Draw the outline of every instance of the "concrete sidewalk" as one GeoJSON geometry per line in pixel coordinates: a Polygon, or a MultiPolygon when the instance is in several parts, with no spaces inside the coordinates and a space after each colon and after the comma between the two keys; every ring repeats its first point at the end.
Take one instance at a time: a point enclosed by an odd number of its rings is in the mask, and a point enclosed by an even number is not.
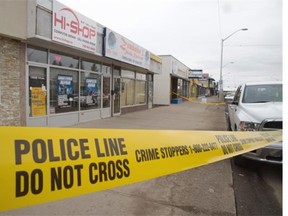
{"type": "Polygon", "coordinates": [[[172,104],[169,106],[162,106],[147,110],[129,113],[111,118],[102,119],[74,125],[73,127],[88,128],[112,128],[121,129],[119,128],[128,129],[160,129],[183,130],[225,130],[225,124],[224,106],[218,105],[218,96],[212,96],[214,97],[199,98],[193,102],[185,102],[181,104],[172,104]]]}
{"type": "MultiPolygon", "coordinates": [[[[1,213],[0,215],[126,215],[215,215],[236,215],[232,175],[230,160],[225,160],[216,163],[162,177],[126,186],[73,198],[1,213]]],[[[73,126],[79,128],[116,128],[159,129],[188,130],[225,130],[225,123],[224,106],[195,102],[185,102],[181,104],[159,107],[147,110],[130,113],[116,117],[98,120],[80,124],[73,126]]],[[[218,102],[218,97],[209,97],[206,102],[218,102]]]]}

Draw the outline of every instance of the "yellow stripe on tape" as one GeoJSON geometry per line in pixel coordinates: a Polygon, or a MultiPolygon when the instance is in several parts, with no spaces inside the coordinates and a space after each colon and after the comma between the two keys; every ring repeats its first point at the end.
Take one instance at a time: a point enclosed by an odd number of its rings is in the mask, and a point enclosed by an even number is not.
{"type": "Polygon", "coordinates": [[[188,131],[166,130],[130,130],[51,128],[5,127],[0,127],[1,142],[0,147],[0,167],[1,171],[0,180],[0,211],[7,210],[75,196],[107,189],[137,182],[170,174],[204,165],[235,156],[282,140],[282,131],[274,132],[239,132],[213,131],[188,131]]]}
{"type": "Polygon", "coordinates": [[[172,92],[172,95],[176,95],[178,97],[190,102],[203,104],[207,105],[216,106],[223,106],[226,104],[223,102],[207,102],[207,100],[206,98],[206,102],[198,101],[197,100],[199,99],[195,98],[190,98],[182,96],[174,92],[172,92]]]}

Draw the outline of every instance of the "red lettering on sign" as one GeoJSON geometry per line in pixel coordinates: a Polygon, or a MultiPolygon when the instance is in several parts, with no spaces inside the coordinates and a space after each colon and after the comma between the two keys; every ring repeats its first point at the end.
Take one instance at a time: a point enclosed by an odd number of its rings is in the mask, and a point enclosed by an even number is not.
{"type": "Polygon", "coordinates": [[[71,32],[70,33],[86,38],[90,39],[94,37],[96,37],[96,33],[95,29],[90,27],[89,25],[84,22],[82,22],[80,23],[78,18],[76,14],[71,9],[67,8],[63,8],[56,13],[54,13],[54,24],[53,22],[54,27],[55,27],[60,25],[60,27],[62,30],[66,30],[66,29],[71,32]],[[74,19],[69,19],[69,17],[74,17],[74,19]],[[68,15],[72,15],[70,14],[74,15],[68,17],[68,15]]]}

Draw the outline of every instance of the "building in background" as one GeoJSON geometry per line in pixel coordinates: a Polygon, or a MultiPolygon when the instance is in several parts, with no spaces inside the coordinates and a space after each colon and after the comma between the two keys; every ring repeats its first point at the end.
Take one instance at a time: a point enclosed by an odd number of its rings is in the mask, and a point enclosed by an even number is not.
{"type": "Polygon", "coordinates": [[[189,68],[181,62],[174,57],[170,55],[158,55],[162,60],[162,72],[156,76],[154,76],[154,94],[153,103],[157,105],[169,105],[172,103],[181,103],[185,98],[188,99],[189,95],[189,84],[190,82],[188,78],[188,74],[189,68]]]}
{"type": "Polygon", "coordinates": [[[100,118],[104,118],[132,111],[151,108],[153,101],[153,87],[154,75],[160,73],[162,69],[161,61],[156,55],[152,55],[149,51],[110,29],[92,20],[56,1],[30,0],[20,1],[0,1],[0,112],[1,116],[0,125],[43,126],[65,126],[100,118]]]}
{"type": "Polygon", "coordinates": [[[208,73],[203,73],[203,70],[201,69],[190,69],[188,73],[188,75],[190,82],[190,89],[191,89],[190,93],[190,97],[193,98],[208,96],[212,96],[216,94],[217,85],[216,84],[214,79],[210,77],[208,73]]]}

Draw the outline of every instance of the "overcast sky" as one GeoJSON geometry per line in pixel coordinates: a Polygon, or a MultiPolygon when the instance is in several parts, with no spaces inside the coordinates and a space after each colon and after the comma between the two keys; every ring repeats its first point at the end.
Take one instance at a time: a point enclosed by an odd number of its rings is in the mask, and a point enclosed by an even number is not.
{"type": "Polygon", "coordinates": [[[99,23],[113,30],[157,55],[172,55],[191,69],[202,69],[204,73],[208,73],[218,82],[220,73],[221,40],[239,29],[248,28],[248,31],[240,31],[224,41],[223,76],[224,88],[232,88],[245,81],[274,80],[282,80],[282,0],[136,0],[83,0],[79,1],[71,0],[59,0],[60,2],[99,23]]]}

